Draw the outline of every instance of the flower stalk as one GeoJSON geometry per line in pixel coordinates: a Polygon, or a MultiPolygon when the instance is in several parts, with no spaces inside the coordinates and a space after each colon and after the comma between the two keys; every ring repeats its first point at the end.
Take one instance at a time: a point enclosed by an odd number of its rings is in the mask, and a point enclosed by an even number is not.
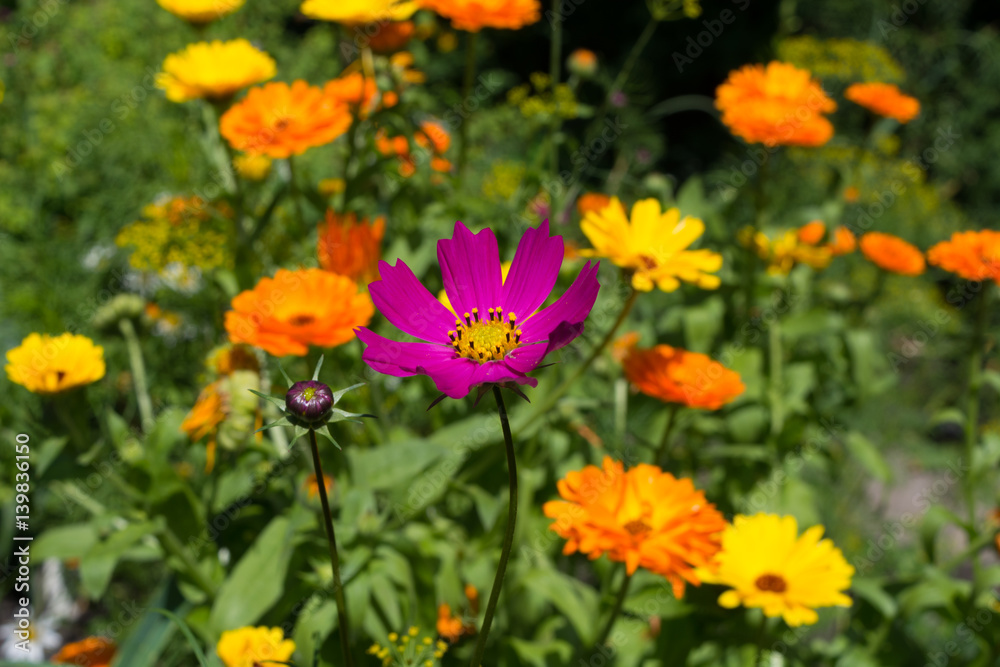
{"type": "Polygon", "coordinates": [[[153,409],[149,393],[146,372],[141,347],[131,320],[123,317],[119,322],[119,329],[125,340],[136,393],[141,422],[142,431],[146,432],[153,426],[153,409]]]}
{"type": "MultiPolygon", "coordinates": [[[[978,438],[980,392],[983,380],[982,375],[984,341],[988,317],[989,286],[985,286],[980,296],[971,341],[971,348],[969,352],[969,378],[966,396],[967,409],[966,444],[966,456],[971,466],[974,459],[978,438]]],[[[965,482],[966,503],[968,507],[968,529],[970,542],[975,542],[977,534],[976,523],[975,486],[976,480],[974,470],[970,470],[965,482]]],[[[974,574],[978,575],[979,567],[978,552],[972,552],[971,557],[974,574]]],[[[974,575],[973,582],[978,578],[974,575]]]]}
{"type": "Polygon", "coordinates": [[[488,636],[502,586],[513,543],[517,513],[517,500],[518,496],[516,463],[512,437],[505,405],[499,387],[494,384],[493,389],[504,438],[509,480],[509,496],[508,519],[497,571],[486,609],[482,627],[478,637],[474,655],[470,667],[480,667],[485,650],[488,636]]]}
{"type": "Polygon", "coordinates": [[[632,580],[632,576],[626,572],[625,576],[616,598],[615,603],[608,618],[595,643],[597,647],[603,646],[606,642],[611,633],[614,623],[620,615],[632,580]]]}

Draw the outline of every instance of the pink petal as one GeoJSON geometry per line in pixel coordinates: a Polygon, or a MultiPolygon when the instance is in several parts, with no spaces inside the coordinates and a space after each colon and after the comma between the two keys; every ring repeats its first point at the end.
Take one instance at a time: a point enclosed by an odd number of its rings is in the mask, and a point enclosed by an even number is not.
{"type": "Polygon", "coordinates": [[[499,306],[502,283],[498,248],[495,234],[488,227],[475,235],[460,222],[456,222],[452,239],[443,239],[438,242],[438,255],[445,289],[456,314],[461,315],[478,307],[483,314],[488,308],[499,306]]]}
{"type": "Polygon", "coordinates": [[[539,308],[551,292],[557,280],[564,253],[564,244],[561,236],[550,237],[548,220],[545,220],[540,227],[528,229],[520,241],[507,278],[503,283],[501,303],[505,313],[515,313],[522,322],[539,308]]]}
{"type": "Polygon", "coordinates": [[[555,302],[532,316],[520,326],[522,333],[522,340],[527,342],[548,341],[546,353],[561,348],[582,333],[583,323],[593,308],[600,286],[597,277],[599,263],[592,265],[588,262],[569,289],[555,302]]]}
{"type": "Polygon", "coordinates": [[[379,268],[381,279],[370,284],[369,289],[374,305],[392,324],[404,332],[424,340],[445,345],[449,342],[448,331],[454,328],[454,315],[437,300],[415,276],[410,268],[403,261],[397,261],[395,267],[384,261],[380,261],[379,268]]]}

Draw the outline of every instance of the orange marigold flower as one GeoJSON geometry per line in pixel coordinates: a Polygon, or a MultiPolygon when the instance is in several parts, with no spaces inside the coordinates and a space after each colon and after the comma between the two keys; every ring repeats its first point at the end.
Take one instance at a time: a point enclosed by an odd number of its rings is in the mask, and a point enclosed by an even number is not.
{"type": "Polygon", "coordinates": [[[639,333],[635,331],[630,331],[621,335],[612,343],[611,350],[612,358],[617,362],[622,363],[634,347],[636,347],[640,339],[639,333]]]}
{"type": "Polygon", "coordinates": [[[823,238],[826,232],[826,224],[819,220],[814,220],[799,228],[797,232],[797,236],[799,241],[805,244],[812,245],[818,245],[823,238]]]}
{"type": "Polygon", "coordinates": [[[370,77],[365,77],[361,71],[356,71],[328,81],[325,85],[323,90],[326,95],[335,102],[348,106],[351,111],[364,117],[372,110],[375,97],[377,93],[377,85],[374,79],[370,77]]]}
{"type": "Polygon", "coordinates": [[[259,347],[276,356],[306,355],[309,345],[333,347],[355,339],[354,328],[367,325],[375,310],[367,291],[359,292],[356,283],[349,278],[320,269],[302,269],[294,271],[279,269],[273,278],[262,278],[253,289],[242,292],[232,300],[232,309],[225,314],[225,326],[232,342],[243,342],[259,347]]]}
{"type": "Polygon", "coordinates": [[[706,566],[720,548],[720,533],[727,525],[722,515],[688,479],[679,479],[655,466],[640,464],[626,472],[622,463],[605,456],[602,469],[592,465],[569,473],[557,485],[562,500],[545,502],[543,512],[555,521],[549,528],[567,540],[563,553],[570,554],[579,551],[595,559],[606,553],[611,560],[627,563],[627,573],[632,574],[640,567],[664,576],[672,583],[675,597],[683,597],[686,582],[698,586],[700,582],[693,569],[706,566]]]}
{"type": "Polygon", "coordinates": [[[377,32],[370,37],[369,46],[374,52],[383,54],[395,52],[404,47],[414,35],[416,30],[415,25],[412,21],[394,21],[380,24],[377,32]]]}
{"type": "Polygon", "coordinates": [[[436,12],[442,16],[451,20],[452,28],[476,33],[483,28],[519,29],[536,22],[541,18],[541,7],[538,0],[423,0],[422,7],[436,12]]]}
{"type": "Polygon", "coordinates": [[[913,245],[898,237],[880,232],[868,232],[861,237],[860,246],[862,253],[871,261],[884,270],[904,275],[919,275],[925,271],[925,261],[923,253],[913,245]]]}
{"type": "Polygon", "coordinates": [[[224,113],[220,121],[220,132],[235,149],[254,155],[262,154],[274,158],[283,158],[301,154],[310,148],[330,143],[346,131],[351,124],[352,118],[346,106],[327,95],[320,89],[300,80],[291,84],[276,82],[250,90],[246,97],[224,113]]]}
{"type": "Polygon", "coordinates": [[[611,204],[611,197],[601,193],[585,193],[579,197],[576,203],[577,210],[582,217],[586,217],[587,213],[592,211],[597,213],[611,204]]]}
{"type": "Polygon", "coordinates": [[[433,157],[430,162],[431,169],[437,172],[444,173],[450,172],[452,168],[452,164],[448,159],[437,157],[433,157]]]}
{"type": "MultiPolygon", "coordinates": [[[[309,498],[315,498],[319,496],[319,485],[315,473],[311,473],[306,478],[304,484],[309,498]]],[[[325,491],[329,493],[333,485],[334,481],[329,475],[324,474],[323,476],[325,491]]]]}
{"type": "Polygon", "coordinates": [[[828,246],[833,256],[838,256],[851,253],[856,249],[857,243],[856,237],[850,229],[844,226],[838,226],[834,232],[832,242],[828,246]]]}
{"type": "Polygon", "coordinates": [[[385,219],[379,216],[371,223],[366,219],[359,220],[355,213],[351,212],[343,215],[337,215],[331,210],[327,210],[325,223],[320,223],[318,237],[318,255],[320,266],[325,270],[345,276],[365,284],[379,279],[378,265],[381,255],[381,245],[385,229],[385,219]]]}
{"type": "Polygon", "coordinates": [[[200,393],[195,404],[180,425],[181,430],[186,433],[192,442],[196,442],[213,433],[226,418],[227,408],[223,399],[223,395],[220,391],[220,382],[216,381],[205,387],[200,393]]]}
{"type": "Polygon", "coordinates": [[[664,345],[658,345],[648,349],[632,347],[623,362],[625,377],[643,393],[665,402],[678,403],[689,407],[715,410],[732,401],[744,392],[745,388],[738,373],[726,368],[706,355],[664,345]]]}
{"type": "Polygon", "coordinates": [[[450,135],[444,127],[439,123],[432,121],[425,121],[420,123],[420,130],[414,133],[414,140],[418,145],[427,150],[431,150],[438,154],[442,154],[447,151],[450,146],[450,135]]]}
{"type": "Polygon", "coordinates": [[[845,98],[856,103],[872,112],[882,116],[892,118],[903,124],[907,123],[917,116],[920,110],[920,103],[916,98],[903,94],[896,85],[876,82],[869,83],[854,83],[845,90],[845,98]]]}
{"type": "Polygon", "coordinates": [[[460,617],[453,615],[450,605],[446,603],[441,603],[438,608],[438,616],[436,626],[438,635],[452,643],[456,642],[465,632],[465,625],[460,617]]]}
{"type": "Polygon", "coordinates": [[[949,240],[938,243],[929,250],[927,256],[929,262],[968,280],[977,281],[992,279],[1000,285],[1000,232],[991,230],[955,232],[949,240]]]}
{"type": "Polygon", "coordinates": [[[853,203],[857,202],[860,197],[860,191],[858,187],[852,185],[845,188],[843,195],[844,199],[849,203],[853,203]]]}
{"type": "Polygon", "coordinates": [[[390,91],[383,92],[382,97],[382,106],[385,108],[391,108],[397,105],[399,101],[399,95],[394,91],[390,91]]]}
{"type": "Polygon", "coordinates": [[[89,667],[108,667],[117,653],[117,645],[111,640],[99,637],[88,637],[82,640],[68,644],[62,647],[56,655],[51,658],[51,662],[57,664],[85,665],[89,667]]]}
{"type": "Polygon", "coordinates": [[[810,72],[786,63],[775,61],[766,65],[748,65],[731,73],[726,81],[716,90],[716,106],[722,113],[722,121],[732,133],[750,143],[763,143],[768,146],[781,145],[818,146],[825,144],[833,136],[833,125],[822,115],[836,110],[836,103],[827,96],[818,82],[813,79],[810,72]]]}
{"type": "Polygon", "coordinates": [[[567,67],[570,72],[578,76],[585,77],[593,76],[597,70],[597,57],[595,53],[587,49],[579,48],[571,52],[567,60],[567,67]]]}

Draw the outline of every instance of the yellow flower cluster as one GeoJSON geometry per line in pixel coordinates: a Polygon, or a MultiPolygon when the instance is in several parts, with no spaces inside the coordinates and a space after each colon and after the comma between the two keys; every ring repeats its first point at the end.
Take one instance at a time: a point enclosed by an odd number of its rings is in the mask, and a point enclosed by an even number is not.
{"type": "Polygon", "coordinates": [[[487,199],[498,202],[507,200],[517,193],[526,172],[526,167],[523,163],[503,160],[498,160],[492,164],[490,172],[483,180],[482,193],[487,199]]]}
{"type": "Polygon", "coordinates": [[[223,226],[232,213],[226,205],[209,204],[196,197],[174,197],[162,203],[149,205],[143,209],[143,219],[125,226],[116,237],[116,244],[120,247],[131,247],[130,265],[139,270],[162,272],[171,264],[208,270],[231,266],[233,259],[229,249],[228,236],[223,226]]]}
{"type": "Polygon", "coordinates": [[[403,635],[393,632],[388,635],[389,644],[385,646],[375,643],[370,646],[367,653],[381,660],[383,667],[388,667],[392,665],[418,665],[424,667],[434,667],[447,651],[448,644],[439,640],[435,642],[431,636],[420,637],[420,629],[414,626],[409,628],[407,632],[403,635]]]}
{"type": "Polygon", "coordinates": [[[555,116],[566,119],[576,118],[579,113],[579,106],[572,88],[566,84],[558,84],[553,87],[547,74],[536,72],[531,75],[531,84],[524,84],[511,89],[507,97],[509,103],[519,108],[523,116],[527,118],[538,116],[548,117],[555,116]],[[532,95],[532,88],[536,94],[532,95]]]}
{"type": "Polygon", "coordinates": [[[685,18],[696,18],[701,15],[702,11],[700,4],[700,0],[653,0],[647,3],[654,20],[663,21],[679,20],[685,18]]]}
{"type": "Polygon", "coordinates": [[[904,70],[886,49],[872,42],[849,39],[819,39],[809,36],[787,38],[779,43],[777,51],[778,59],[811,71],[816,78],[835,79],[846,82],[867,81],[898,82],[904,80],[904,70]]]}
{"type": "Polygon", "coordinates": [[[827,268],[834,254],[829,247],[812,244],[803,241],[796,230],[787,230],[773,240],[763,233],[748,227],[738,233],[738,242],[751,249],[762,259],[768,262],[768,275],[787,275],[796,264],[805,264],[817,269],[827,268]]]}
{"type": "Polygon", "coordinates": [[[281,628],[253,627],[244,627],[239,629],[223,632],[217,645],[216,652],[226,667],[254,667],[258,665],[288,661],[295,650],[295,642],[284,638],[284,633],[281,628]]]}

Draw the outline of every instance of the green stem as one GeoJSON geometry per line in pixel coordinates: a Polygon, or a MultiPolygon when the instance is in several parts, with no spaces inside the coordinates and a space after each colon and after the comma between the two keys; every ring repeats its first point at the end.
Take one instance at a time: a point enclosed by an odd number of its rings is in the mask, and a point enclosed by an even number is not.
{"type": "Polygon", "coordinates": [[[638,296],[638,292],[630,286],[630,292],[616,321],[582,364],[577,368],[575,372],[553,391],[546,398],[522,426],[523,429],[532,424],[539,418],[548,413],[562,395],[581,377],[607,346],[630,312],[638,296]]]}
{"type": "MultiPolygon", "coordinates": [[[[471,97],[475,80],[476,64],[476,52],[477,32],[469,32],[466,39],[466,57],[463,82],[462,103],[463,112],[465,111],[467,102],[471,97]]],[[[457,168],[457,175],[461,179],[463,175],[468,153],[468,128],[471,118],[471,113],[462,120],[460,127],[460,144],[457,168]]]]}
{"type": "Polygon", "coordinates": [[[153,426],[153,410],[148,388],[146,372],[141,347],[131,320],[124,318],[119,321],[119,328],[125,340],[137,398],[141,421],[142,432],[146,432],[153,426]]]}
{"type": "Polygon", "coordinates": [[[784,411],[783,398],[784,394],[783,371],[783,357],[782,334],[780,318],[776,317],[769,327],[768,333],[769,351],[769,400],[771,415],[771,435],[776,438],[782,431],[784,424],[784,411]]]}
{"type": "MultiPolygon", "coordinates": [[[[972,466],[977,443],[979,414],[980,392],[982,381],[983,349],[988,316],[989,287],[984,284],[984,289],[979,298],[978,310],[974,326],[969,357],[969,379],[966,398],[967,406],[966,449],[967,465],[972,466]]],[[[977,533],[976,524],[975,489],[975,479],[971,469],[965,480],[965,492],[968,509],[969,531],[970,542],[975,542],[977,533]]],[[[978,552],[972,552],[973,573],[978,573],[978,552]]],[[[976,576],[972,579],[975,583],[976,576]]]]}
{"type": "Polygon", "coordinates": [[[327,537],[334,583],[334,591],[338,617],[338,624],[343,656],[343,664],[347,667],[353,667],[353,658],[350,650],[348,617],[340,573],[340,564],[332,518],[319,453],[315,431],[310,428],[309,433],[314,469],[324,517],[324,525],[327,537]]]}
{"type": "Polygon", "coordinates": [[[656,465],[662,465],[663,462],[669,449],[670,437],[676,422],[676,418],[680,411],[681,404],[673,404],[669,409],[666,424],[657,449],[656,455],[653,462],[656,465]]]}
{"type": "Polygon", "coordinates": [[[630,584],[633,577],[626,572],[625,578],[620,588],[613,608],[608,618],[595,643],[599,650],[604,645],[611,633],[614,624],[620,614],[624,604],[630,584]]]}
{"type": "Polygon", "coordinates": [[[181,561],[186,572],[197,586],[208,596],[210,600],[215,598],[217,591],[216,587],[193,559],[174,532],[168,527],[164,526],[157,534],[158,540],[165,552],[181,561]]]}
{"type": "Polygon", "coordinates": [[[290,174],[290,192],[293,199],[297,217],[301,230],[306,231],[309,230],[306,222],[302,200],[303,195],[299,185],[293,155],[287,158],[290,174]]]}
{"type": "Polygon", "coordinates": [[[482,627],[478,637],[474,654],[471,664],[472,667],[480,667],[488,636],[502,586],[513,542],[517,515],[517,473],[514,447],[506,409],[500,388],[494,384],[493,389],[504,437],[509,480],[509,498],[508,519],[497,571],[485,613],[482,627]]]}

